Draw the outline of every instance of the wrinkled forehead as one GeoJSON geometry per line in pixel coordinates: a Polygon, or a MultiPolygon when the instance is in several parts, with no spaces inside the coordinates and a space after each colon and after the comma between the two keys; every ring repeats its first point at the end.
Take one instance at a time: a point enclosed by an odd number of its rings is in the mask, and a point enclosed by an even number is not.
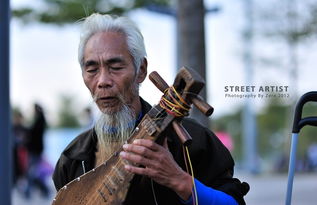
{"type": "Polygon", "coordinates": [[[124,57],[122,56],[130,55],[129,52],[127,44],[125,35],[121,33],[117,32],[98,32],[91,36],[87,42],[84,51],[84,61],[93,56],[105,57],[112,56],[119,56],[124,57]]]}
{"type": "Polygon", "coordinates": [[[119,48],[124,48],[128,49],[126,38],[124,34],[119,32],[98,32],[94,34],[88,39],[88,40],[85,47],[85,51],[88,50],[94,50],[98,49],[100,50],[110,48],[114,49],[119,48]]]}

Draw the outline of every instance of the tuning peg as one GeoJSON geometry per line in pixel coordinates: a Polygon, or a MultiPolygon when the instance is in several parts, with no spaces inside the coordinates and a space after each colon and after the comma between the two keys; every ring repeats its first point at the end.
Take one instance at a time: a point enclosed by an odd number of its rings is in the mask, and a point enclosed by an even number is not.
{"type": "Polygon", "coordinates": [[[192,140],[191,136],[189,134],[183,126],[178,122],[174,120],[172,123],[172,125],[175,131],[183,145],[188,146],[190,143],[191,145],[192,140]]]}
{"type": "Polygon", "coordinates": [[[169,87],[168,85],[162,77],[155,71],[153,71],[153,72],[149,74],[149,78],[153,83],[160,91],[164,93],[165,90],[169,87]]]}
{"type": "MultiPolygon", "coordinates": [[[[210,116],[213,112],[214,108],[201,99],[197,97],[193,97],[191,100],[194,105],[204,114],[207,116],[210,116]]],[[[164,93],[165,90],[168,89],[169,86],[168,85],[162,77],[155,71],[153,71],[153,72],[149,74],[149,78],[155,85],[160,91],[164,93]]]]}
{"type": "Polygon", "coordinates": [[[214,109],[214,108],[207,103],[201,99],[197,97],[193,97],[191,100],[192,102],[204,115],[209,116],[213,113],[214,109]]]}

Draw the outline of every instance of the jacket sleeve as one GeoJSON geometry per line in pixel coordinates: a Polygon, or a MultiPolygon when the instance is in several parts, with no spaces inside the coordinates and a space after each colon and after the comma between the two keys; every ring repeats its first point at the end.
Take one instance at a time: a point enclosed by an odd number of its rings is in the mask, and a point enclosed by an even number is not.
{"type": "Polygon", "coordinates": [[[211,158],[214,165],[209,167],[209,172],[211,172],[212,167],[218,166],[219,168],[215,174],[217,176],[209,186],[218,190],[228,194],[232,196],[240,205],[244,205],[245,203],[244,199],[244,195],[246,195],[249,190],[249,186],[246,182],[241,183],[241,181],[233,176],[234,174],[234,161],[230,153],[227,149],[221,142],[216,135],[209,130],[207,130],[207,138],[209,146],[207,154],[215,156],[211,158]],[[211,151],[216,149],[216,152],[211,151]]]}
{"type": "Polygon", "coordinates": [[[212,188],[223,192],[231,196],[241,205],[246,204],[243,198],[249,190],[249,186],[246,182],[241,183],[239,179],[233,177],[234,161],[230,153],[224,145],[220,141],[216,135],[208,129],[192,122],[191,124],[188,123],[186,128],[189,132],[193,139],[192,143],[190,147],[190,153],[192,160],[195,174],[195,178],[207,186],[212,188]]]}
{"type": "MultiPolygon", "coordinates": [[[[199,180],[195,179],[195,184],[198,201],[200,205],[217,205],[221,204],[230,205],[238,205],[235,199],[231,196],[230,195],[223,192],[204,185],[199,180]]],[[[193,201],[194,199],[192,195],[187,201],[185,201],[181,199],[181,202],[185,205],[191,205],[195,203],[193,201]]],[[[193,189],[193,193],[195,193],[194,188],[193,189]]]]}

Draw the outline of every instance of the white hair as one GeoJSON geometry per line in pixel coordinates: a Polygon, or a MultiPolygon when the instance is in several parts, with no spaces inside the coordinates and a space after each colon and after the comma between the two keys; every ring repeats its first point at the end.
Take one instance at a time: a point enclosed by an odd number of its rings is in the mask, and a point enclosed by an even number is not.
{"type": "Polygon", "coordinates": [[[81,67],[83,68],[84,64],[84,51],[86,44],[91,36],[99,32],[109,32],[107,31],[117,32],[121,33],[125,35],[129,52],[133,59],[133,61],[137,74],[142,63],[142,62],[146,56],[146,52],[143,37],[140,31],[134,22],[125,17],[120,17],[108,15],[104,15],[95,13],[84,19],[82,26],[79,45],[78,52],[78,59],[81,67]]]}
{"type": "Polygon", "coordinates": [[[112,114],[101,113],[101,114],[94,127],[97,135],[98,141],[98,151],[100,151],[101,162],[102,161],[106,160],[113,152],[123,145],[123,143],[127,141],[131,134],[134,128],[135,124],[135,116],[133,111],[128,105],[123,105],[121,109],[117,112],[112,114]]]}

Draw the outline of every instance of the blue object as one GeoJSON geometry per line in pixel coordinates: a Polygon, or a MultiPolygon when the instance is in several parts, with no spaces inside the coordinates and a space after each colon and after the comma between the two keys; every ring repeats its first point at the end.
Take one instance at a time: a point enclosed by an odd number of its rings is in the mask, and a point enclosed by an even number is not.
{"type": "MultiPolygon", "coordinates": [[[[195,179],[196,190],[197,192],[198,197],[198,201],[199,205],[238,205],[238,204],[235,199],[231,196],[221,191],[217,190],[214,189],[204,185],[199,180],[195,179]]],[[[184,201],[185,200],[181,200],[183,204],[187,205],[191,205],[193,204],[193,200],[192,195],[188,200],[184,201]]]]}
{"type": "Polygon", "coordinates": [[[298,133],[294,133],[292,134],[291,145],[290,157],[289,164],[289,170],[288,179],[287,190],[286,201],[286,205],[290,205],[291,203],[292,193],[293,181],[295,169],[296,159],[296,154],[298,139],[298,133]]]}

